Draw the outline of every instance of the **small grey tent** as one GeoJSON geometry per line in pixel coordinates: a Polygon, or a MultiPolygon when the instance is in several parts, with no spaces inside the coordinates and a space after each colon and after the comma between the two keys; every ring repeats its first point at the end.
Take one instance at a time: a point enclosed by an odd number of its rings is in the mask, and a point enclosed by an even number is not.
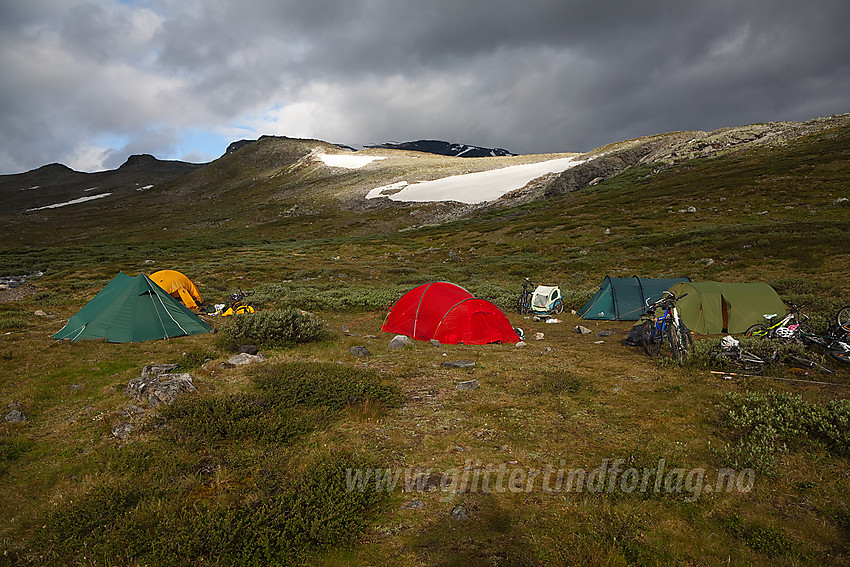
{"type": "Polygon", "coordinates": [[[578,312],[582,318],[592,320],[615,320],[638,321],[644,313],[647,303],[651,303],[661,298],[665,290],[675,283],[691,281],[688,277],[678,278],[643,278],[636,276],[629,278],[617,278],[606,276],[597,292],[578,312]]]}

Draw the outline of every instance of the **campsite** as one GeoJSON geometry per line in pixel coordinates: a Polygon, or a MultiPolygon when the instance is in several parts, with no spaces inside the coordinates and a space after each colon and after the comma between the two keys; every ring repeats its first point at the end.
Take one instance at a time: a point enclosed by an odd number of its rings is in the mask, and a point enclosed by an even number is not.
{"type": "Polygon", "coordinates": [[[850,127],[844,117],[792,142],[699,158],[636,164],[578,189],[520,203],[469,210],[468,205],[393,201],[365,196],[392,182],[422,178],[430,166],[458,175],[532,157],[469,158],[472,162],[386,150],[360,170],[327,165],[311,154],[318,141],[265,138],[187,176],[124,198],[114,211],[106,198],[61,208],[7,215],[12,232],[0,257],[0,274],[41,274],[0,292],[0,556],[11,565],[846,565],[850,541],[850,368],[803,344],[775,343],[778,355],[800,350],[836,372],[770,365],[761,375],[733,371],[714,374],[710,352],[727,334],[751,350],[774,348],[742,336],[753,319],[794,302],[820,335],[849,301],[847,181],[850,127]],[[682,318],[694,333],[693,355],[681,365],[622,344],[641,315],[634,313],[668,288],[680,288],[682,318]],[[524,277],[560,292],[564,310],[548,317],[516,313],[524,277]],[[204,307],[226,303],[235,289],[256,312],[223,317],[204,307]],[[168,269],[194,284],[162,289],[153,274],[168,269]],[[61,224],[66,241],[57,243],[53,227],[61,224]]]}

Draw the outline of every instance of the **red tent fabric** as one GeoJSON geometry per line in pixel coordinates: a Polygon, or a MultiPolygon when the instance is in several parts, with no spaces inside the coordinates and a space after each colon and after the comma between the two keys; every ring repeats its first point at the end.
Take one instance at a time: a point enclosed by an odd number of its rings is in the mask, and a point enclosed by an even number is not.
{"type": "Polygon", "coordinates": [[[455,305],[465,299],[472,299],[473,295],[460,286],[446,282],[432,282],[418,286],[406,293],[393,305],[381,330],[385,332],[392,332],[406,335],[414,339],[427,341],[432,339],[434,332],[444,315],[455,305]]]}
{"type": "Polygon", "coordinates": [[[391,309],[381,331],[403,334],[415,339],[425,341],[434,339],[447,344],[485,344],[497,342],[517,343],[519,339],[506,316],[497,306],[485,300],[475,298],[467,291],[461,287],[447,282],[434,282],[418,286],[401,297],[391,309]]]}
{"type": "Polygon", "coordinates": [[[520,339],[504,313],[495,305],[488,301],[481,299],[466,299],[452,307],[445,315],[438,325],[433,337],[442,343],[451,344],[486,344],[498,342],[507,343],[517,343],[520,339]]]}

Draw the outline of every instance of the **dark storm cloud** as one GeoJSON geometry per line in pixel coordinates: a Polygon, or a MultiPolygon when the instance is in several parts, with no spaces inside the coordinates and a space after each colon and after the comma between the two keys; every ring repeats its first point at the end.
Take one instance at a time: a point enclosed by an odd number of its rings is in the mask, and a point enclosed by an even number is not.
{"type": "Polygon", "coordinates": [[[59,2],[22,0],[0,4],[0,125],[4,140],[0,150],[0,172],[22,171],[54,160],[89,169],[119,165],[130,151],[171,159],[222,153],[228,140],[270,134],[311,137],[349,144],[433,137],[506,148],[519,152],[585,151],[613,141],[674,130],[707,129],[774,120],[802,120],[850,111],[849,42],[845,28],[850,18],[850,1],[828,0],[811,3],[766,0],[697,2],[645,1],[362,0],[144,1],[119,3],[113,0],[59,2]],[[187,132],[207,132],[217,148],[192,147],[187,132]]]}

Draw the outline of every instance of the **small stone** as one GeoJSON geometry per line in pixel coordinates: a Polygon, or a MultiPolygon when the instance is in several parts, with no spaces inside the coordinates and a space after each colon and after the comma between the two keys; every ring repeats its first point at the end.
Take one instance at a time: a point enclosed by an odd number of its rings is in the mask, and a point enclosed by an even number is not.
{"type": "Polygon", "coordinates": [[[589,329],[581,325],[577,325],[574,329],[575,334],[576,333],[585,334],[592,334],[592,330],[589,329]]]}
{"type": "Polygon", "coordinates": [[[441,363],[441,366],[451,368],[475,368],[475,361],[467,361],[461,360],[459,361],[448,361],[441,363]]]}
{"type": "Polygon", "coordinates": [[[387,349],[396,349],[403,348],[411,342],[407,336],[399,334],[394,337],[390,342],[387,349]]]}
{"type": "Polygon", "coordinates": [[[425,507],[424,501],[418,500],[413,500],[409,502],[402,505],[400,509],[421,509],[425,507]]]}
{"type": "Polygon", "coordinates": [[[5,414],[4,421],[10,423],[20,423],[25,421],[29,418],[19,409],[14,409],[5,414]]]}
{"type": "Polygon", "coordinates": [[[113,436],[119,439],[126,439],[134,429],[134,427],[131,423],[123,422],[112,427],[111,431],[113,436]]]}
{"type": "Polygon", "coordinates": [[[42,310],[38,309],[40,310],[36,310],[34,313],[35,316],[43,317],[47,317],[47,313],[42,310]]]}
{"type": "Polygon", "coordinates": [[[242,345],[238,348],[237,353],[241,354],[258,355],[258,347],[255,345],[242,345]]]}
{"type": "Polygon", "coordinates": [[[528,344],[524,341],[520,341],[514,344],[518,348],[522,348],[526,346],[528,344]]]}
{"type": "Polygon", "coordinates": [[[79,384],[71,384],[73,385],[69,385],[68,388],[70,390],[81,390],[85,387],[83,385],[79,384]]]}
{"type": "Polygon", "coordinates": [[[430,342],[432,345],[437,346],[441,346],[441,343],[436,339],[431,339],[430,342]]]}
{"type": "Polygon", "coordinates": [[[611,233],[611,232],[610,228],[606,228],[603,232],[604,235],[610,235],[611,233]]]}
{"type": "Polygon", "coordinates": [[[598,337],[605,337],[610,336],[615,334],[615,332],[614,331],[606,330],[602,330],[604,331],[597,332],[596,335],[598,337]]]}
{"type": "Polygon", "coordinates": [[[351,354],[357,357],[366,357],[371,356],[371,352],[363,345],[357,345],[359,346],[352,346],[349,350],[351,354]]]}
{"type": "Polygon", "coordinates": [[[696,207],[692,206],[688,206],[686,210],[687,213],[696,213],[697,211],[696,207]]]}
{"type": "Polygon", "coordinates": [[[450,513],[452,518],[458,521],[465,521],[469,519],[469,516],[464,506],[460,505],[453,507],[450,513]]]}
{"type": "Polygon", "coordinates": [[[471,380],[467,381],[459,382],[456,386],[456,390],[473,390],[479,388],[479,382],[476,380],[471,380]]]}
{"type": "Polygon", "coordinates": [[[544,339],[544,333],[540,332],[536,332],[538,333],[535,333],[534,338],[535,340],[539,341],[544,339]]]}
{"type": "Polygon", "coordinates": [[[233,365],[243,365],[250,364],[256,362],[261,362],[267,359],[265,356],[261,354],[254,355],[246,353],[243,353],[232,356],[227,362],[233,365]]]}

